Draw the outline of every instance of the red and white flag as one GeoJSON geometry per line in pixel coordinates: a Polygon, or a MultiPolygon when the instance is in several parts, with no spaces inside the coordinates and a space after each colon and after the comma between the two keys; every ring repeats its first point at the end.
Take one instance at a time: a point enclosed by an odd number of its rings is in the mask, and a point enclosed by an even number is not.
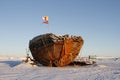
{"type": "Polygon", "coordinates": [[[48,16],[44,16],[41,18],[45,21],[42,23],[48,24],[48,16]]]}

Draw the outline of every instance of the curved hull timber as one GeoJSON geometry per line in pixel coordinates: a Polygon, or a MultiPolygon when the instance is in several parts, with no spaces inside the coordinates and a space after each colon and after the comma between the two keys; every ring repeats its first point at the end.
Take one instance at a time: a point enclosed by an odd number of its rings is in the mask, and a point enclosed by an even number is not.
{"type": "Polygon", "coordinates": [[[49,66],[53,66],[60,67],[65,66],[69,64],[74,61],[74,60],[79,53],[81,48],[82,48],[83,43],[84,43],[83,39],[79,36],[73,36],[69,37],[69,35],[59,36],[54,35],[56,34],[49,33],[47,34],[40,35],[36,37],[31,40],[30,40],[29,44],[29,48],[35,61],[36,61],[42,64],[42,65],[49,66]]]}

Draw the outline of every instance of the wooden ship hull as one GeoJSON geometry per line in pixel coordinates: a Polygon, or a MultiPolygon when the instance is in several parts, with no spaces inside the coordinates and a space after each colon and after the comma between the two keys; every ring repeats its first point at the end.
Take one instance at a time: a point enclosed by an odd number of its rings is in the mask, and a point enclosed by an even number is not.
{"type": "Polygon", "coordinates": [[[31,40],[30,40],[29,44],[29,48],[34,59],[36,61],[42,64],[42,65],[49,66],[53,66],[60,67],[65,66],[69,64],[74,61],[74,60],[79,53],[81,48],[82,48],[83,43],[83,39],[79,36],[73,36],[69,37],[69,35],[59,36],[54,35],[56,34],[49,33],[47,34],[40,35],[36,37],[31,40]]]}

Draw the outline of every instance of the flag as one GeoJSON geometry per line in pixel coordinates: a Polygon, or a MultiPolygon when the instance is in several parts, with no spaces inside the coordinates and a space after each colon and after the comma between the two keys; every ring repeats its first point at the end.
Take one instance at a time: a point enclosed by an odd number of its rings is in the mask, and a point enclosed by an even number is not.
{"type": "Polygon", "coordinates": [[[49,20],[48,16],[44,16],[41,18],[45,21],[42,23],[48,24],[48,18],[49,20]]]}

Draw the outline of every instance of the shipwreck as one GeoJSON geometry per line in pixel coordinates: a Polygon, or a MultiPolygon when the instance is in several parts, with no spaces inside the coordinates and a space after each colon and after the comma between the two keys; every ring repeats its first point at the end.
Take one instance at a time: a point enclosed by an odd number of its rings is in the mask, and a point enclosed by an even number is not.
{"type": "Polygon", "coordinates": [[[30,40],[29,44],[29,48],[34,59],[36,61],[45,66],[53,66],[60,67],[65,66],[69,64],[74,61],[74,60],[78,55],[81,49],[84,42],[81,36],[70,36],[68,35],[58,36],[52,33],[49,33],[41,35],[35,37],[31,40],[30,40]]]}

